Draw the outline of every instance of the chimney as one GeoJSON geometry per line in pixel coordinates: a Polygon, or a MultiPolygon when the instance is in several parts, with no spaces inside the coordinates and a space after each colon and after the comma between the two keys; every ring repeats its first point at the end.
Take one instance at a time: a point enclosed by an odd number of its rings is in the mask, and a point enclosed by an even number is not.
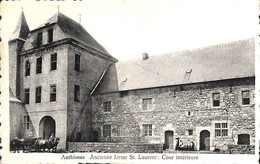
{"type": "Polygon", "coordinates": [[[149,58],[148,54],[146,53],[142,53],[142,60],[145,60],[149,58]]]}

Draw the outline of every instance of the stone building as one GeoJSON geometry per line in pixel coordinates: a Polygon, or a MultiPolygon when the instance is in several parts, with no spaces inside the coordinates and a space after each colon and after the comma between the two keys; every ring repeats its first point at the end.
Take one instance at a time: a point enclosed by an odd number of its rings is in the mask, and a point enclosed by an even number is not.
{"type": "Polygon", "coordinates": [[[53,133],[62,140],[58,148],[66,148],[66,142],[83,141],[92,142],[133,143],[164,144],[167,149],[175,149],[177,136],[184,142],[194,141],[196,150],[207,150],[226,149],[231,145],[255,145],[255,109],[254,96],[255,92],[254,49],[254,39],[243,40],[191,50],[155,56],[150,56],[145,52],[141,58],[120,62],[112,56],[77,22],[58,12],[52,17],[34,30],[29,30],[24,14],[22,13],[17,26],[9,42],[10,80],[10,92],[11,138],[16,136],[21,138],[30,136],[47,138],[53,133]]]}
{"type": "MultiPolygon", "coordinates": [[[[73,140],[75,128],[80,114],[84,119],[83,127],[81,128],[82,134],[81,138],[86,141],[89,137],[90,133],[88,133],[90,127],[89,118],[83,112],[89,111],[88,104],[89,96],[94,87],[108,65],[117,61],[78,23],[59,12],[53,16],[37,28],[33,30],[29,30],[24,14],[22,13],[16,28],[9,42],[10,87],[15,96],[23,102],[26,113],[23,113],[26,120],[23,120],[24,123],[29,122],[30,126],[23,127],[26,134],[29,131],[33,131],[37,137],[47,138],[53,133],[61,139],[60,148],[65,148],[66,140],[73,140]]],[[[13,112],[13,104],[11,101],[11,117],[19,113],[13,112]]],[[[12,135],[27,137],[25,135],[17,134],[12,135]]]]}
{"type": "Polygon", "coordinates": [[[255,108],[254,96],[255,92],[254,57],[254,39],[250,39],[240,41],[197,49],[162,55],[149,57],[147,54],[143,54],[143,58],[121,62],[111,65],[104,76],[92,97],[92,126],[93,130],[99,137],[100,141],[109,140],[116,142],[151,143],[166,143],[166,147],[174,150],[177,137],[186,142],[193,141],[197,150],[206,150],[225,149],[229,145],[236,145],[241,144],[254,145],[255,141],[255,108]]]}

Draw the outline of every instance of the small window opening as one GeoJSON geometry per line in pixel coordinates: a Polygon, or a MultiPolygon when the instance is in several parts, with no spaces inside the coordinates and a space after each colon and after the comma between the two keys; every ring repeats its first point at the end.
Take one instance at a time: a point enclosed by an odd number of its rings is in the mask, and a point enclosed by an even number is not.
{"type": "Polygon", "coordinates": [[[151,110],[152,108],[152,98],[146,98],[142,100],[142,110],[151,110]]]}
{"type": "Polygon", "coordinates": [[[30,90],[31,89],[27,88],[23,91],[25,92],[24,95],[24,102],[25,104],[29,104],[30,98],[30,90]]]}
{"type": "Polygon", "coordinates": [[[56,101],[56,85],[51,85],[50,88],[50,102],[55,101],[56,101]]]}
{"type": "Polygon", "coordinates": [[[36,87],[35,98],[35,102],[37,103],[41,103],[41,87],[39,86],[40,87],[36,87]]]}
{"type": "Polygon", "coordinates": [[[143,135],[146,136],[152,136],[152,124],[143,124],[143,135]]]}
{"type": "Polygon", "coordinates": [[[200,85],[199,90],[199,95],[202,95],[202,87],[200,85]]]}
{"type": "Polygon", "coordinates": [[[75,71],[80,71],[80,55],[76,54],[75,55],[75,66],[74,67],[75,71]]]}
{"type": "Polygon", "coordinates": [[[120,94],[121,99],[123,97],[129,96],[128,95],[128,91],[121,91],[120,94]]]}
{"type": "Polygon", "coordinates": [[[53,53],[55,54],[51,54],[51,70],[56,70],[57,68],[57,53],[53,53]]]}
{"type": "Polygon", "coordinates": [[[37,58],[36,63],[36,74],[41,73],[42,73],[42,57],[38,57],[40,58],[37,58]]]}
{"type": "Polygon", "coordinates": [[[74,101],[79,102],[80,102],[80,86],[78,85],[74,85],[74,101]]]}
{"type": "Polygon", "coordinates": [[[250,99],[249,90],[245,90],[247,91],[242,91],[242,105],[246,105],[250,104],[250,99]]]}
{"type": "Polygon", "coordinates": [[[53,29],[49,29],[48,32],[48,43],[54,42],[53,41],[53,29]]]}
{"type": "Polygon", "coordinates": [[[29,115],[25,115],[24,118],[23,122],[23,126],[27,129],[31,128],[30,127],[30,119],[29,115]]]}
{"type": "Polygon", "coordinates": [[[239,134],[238,137],[238,144],[245,145],[250,145],[250,138],[249,134],[239,134]]]}
{"type": "Polygon", "coordinates": [[[108,102],[103,102],[104,113],[105,112],[110,112],[111,110],[111,101],[106,101],[108,102]]]}
{"type": "Polygon", "coordinates": [[[30,62],[27,60],[25,64],[25,76],[29,76],[30,74],[30,62]]]}
{"type": "Polygon", "coordinates": [[[213,96],[213,107],[221,106],[220,105],[220,94],[218,93],[214,93],[213,96]]]}

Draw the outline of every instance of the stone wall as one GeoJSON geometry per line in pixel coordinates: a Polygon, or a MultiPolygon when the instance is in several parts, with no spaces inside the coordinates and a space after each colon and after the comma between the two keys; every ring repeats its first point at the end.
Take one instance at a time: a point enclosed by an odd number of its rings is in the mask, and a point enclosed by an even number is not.
{"type": "MultiPolygon", "coordinates": [[[[183,142],[194,141],[196,150],[200,150],[200,139],[202,131],[206,131],[210,133],[210,150],[214,150],[214,148],[221,148],[226,145],[231,144],[237,144],[238,138],[238,134],[250,134],[250,143],[254,145],[255,135],[254,95],[255,93],[254,77],[251,78],[245,78],[230,80],[223,80],[212,82],[206,82],[198,84],[191,84],[179,86],[160,87],[156,88],[133,90],[128,91],[128,95],[124,97],[120,97],[120,93],[118,92],[103,94],[99,94],[92,97],[92,130],[98,132],[98,140],[103,141],[107,140],[103,136],[103,125],[111,125],[111,141],[120,142],[165,143],[165,131],[173,131],[173,138],[180,137],[183,142]],[[228,135],[221,137],[215,137],[215,123],[227,123],[228,127],[228,135]],[[243,90],[250,90],[250,105],[242,105],[241,97],[243,90]],[[149,110],[142,110],[142,98],[152,98],[152,105],[149,110]],[[212,93],[220,92],[220,107],[213,107],[212,93]],[[152,124],[152,136],[144,136],[142,124],[152,124]],[[104,112],[102,103],[106,101],[111,101],[112,107],[112,112],[104,112]],[[122,135],[117,137],[117,125],[122,125],[122,135]],[[189,130],[194,131],[189,136],[189,130]]],[[[173,139],[173,145],[176,145],[176,140],[173,139]]]]}
{"type": "Polygon", "coordinates": [[[95,54],[87,51],[86,50],[74,45],[70,45],[68,51],[68,81],[67,83],[68,93],[67,97],[68,105],[67,107],[68,111],[67,133],[69,141],[76,141],[76,137],[77,133],[81,133],[81,141],[89,141],[91,137],[90,128],[90,119],[91,121],[90,112],[91,104],[90,93],[94,88],[104,71],[108,66],[111,62],[111,61],[99,57],[95,54]],[[74,85],[80,85],[80,101],[78,102],[74,101],[74,85]],[[75,63],[75,54],[80,55],[80,71],[75,71],[74,67],[75,63]]]}
{"type": "Polygon", "coordinates": [[[29,135],[30,131],[31,130],[26,128],[28,127],[24,126],[23,125],[23,117],[27,115],[27,112],[23,103],[19,102],[10,101],[10,135],[10,139],[19,138],[24,138],[29,135]]]}
{"type": "Polygon", "coordinates": [[[255,154],[255,145],[229,145],[228,148],[228,152],[231,154],[255,154]]]}
{"type": "Polygon", "coordinates": [[[99,152],[118,153],[162,153],[163,151],[163,144],[155,144],[135,143],[111,143],[107,142],[102,143],[92,142],[69,142],[68,145],[68,150],[75,152],[99,152]]]}

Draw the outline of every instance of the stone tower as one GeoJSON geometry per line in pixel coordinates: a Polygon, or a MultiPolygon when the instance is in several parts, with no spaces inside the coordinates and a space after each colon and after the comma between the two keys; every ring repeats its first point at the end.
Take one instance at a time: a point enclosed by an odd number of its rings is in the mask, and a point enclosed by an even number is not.
{"type": "Polygon", "coordinates": [[[16,27],[9,40],[9,84],[12,91],[15,97],[20,98],[20,59],[19,54],[21,51],[27,37],[30,31],[28,25],[23,11],[22,11],[16,27]]]}

